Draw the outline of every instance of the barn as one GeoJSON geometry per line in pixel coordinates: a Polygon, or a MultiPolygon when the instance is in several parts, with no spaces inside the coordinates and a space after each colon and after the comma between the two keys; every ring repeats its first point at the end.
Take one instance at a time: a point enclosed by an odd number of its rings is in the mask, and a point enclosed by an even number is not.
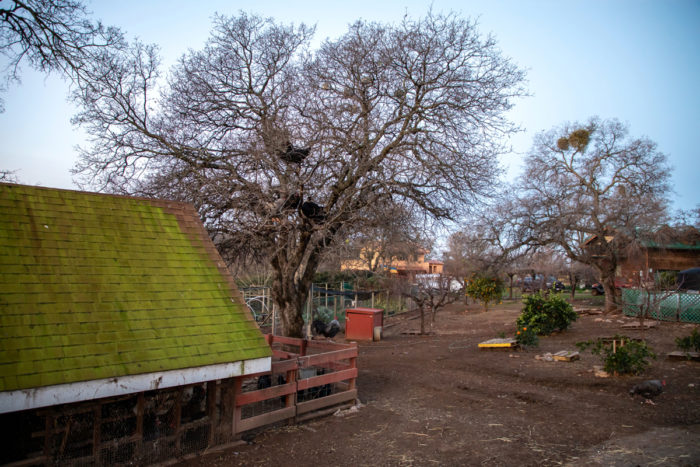
{"type": "Polygon", "coordinates": [[[271,371],[272,349],[248,313],[231,276],[191,205],[176,202],[0,183],[0,419],[4,447],[0,452],[0,463],[66,463],[77,464],[152,463],[230,441],[235,433],[231,394],[237,378],[271,371]]]}

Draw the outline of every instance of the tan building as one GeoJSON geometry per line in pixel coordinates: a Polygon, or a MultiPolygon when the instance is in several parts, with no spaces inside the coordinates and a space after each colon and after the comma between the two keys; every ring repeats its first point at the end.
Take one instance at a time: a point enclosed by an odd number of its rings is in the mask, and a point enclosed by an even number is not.
{"type": "Polygon", "coordinates": [[[414,253],[402,254],[395,254],[391,256],[383,255],[378,251],[371,251],[367,249],[363,249],[359,259],[344,260],[341,264],[341,270],[357,270],[388,271],[403,276],[413,276],[421,274],[442,274],[444,263],[438,260],[426,260],[425,257],[428,251],[419,247],[414,253]]]}

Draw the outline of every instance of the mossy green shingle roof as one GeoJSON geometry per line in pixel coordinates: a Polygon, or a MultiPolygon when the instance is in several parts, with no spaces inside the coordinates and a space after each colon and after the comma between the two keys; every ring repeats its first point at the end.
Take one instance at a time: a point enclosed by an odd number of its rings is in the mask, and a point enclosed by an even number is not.
{"type": "Polygon", "coordinates": [[[241,361],[270,356],[270,350],[238,294],[232,279],[203,228],[193,207],[187,204],[17,185],[0,184],[0,392],[241,361]]]}

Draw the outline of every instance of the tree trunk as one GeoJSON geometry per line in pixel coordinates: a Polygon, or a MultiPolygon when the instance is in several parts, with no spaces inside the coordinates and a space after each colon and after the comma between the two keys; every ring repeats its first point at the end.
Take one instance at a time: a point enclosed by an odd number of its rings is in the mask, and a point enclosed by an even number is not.
{"type": "Polygon", "coordinates": [[[281,336],[294,337],[304,337],[304,318],[303,311],[311,286],[311,279],[304,277],[292,279],[289,274],[285,274],[281,271],[275,270],[271,290],[272,298],[277,306],[279,313],[281,325],[280,332],[281,336]]]}
{"type": "Polygon", "coordinates": [[[614,312],[618,309],[618,305],[617,290],[615,286],[615,278],[614,273],[605,277],[601,277],[601,282],[603,286],[605,294],[605,314],[614,312]]]}
{"type": "Polygon", "coordinates": [[[512,300],[513,298],[513,282],[514,274],[508,274],[510,283],[509,284],[509,300],[512,300]]]}
{"type": "Polygon", "coordinates": [[[420,312],[420,334],[423,335],[425,334],[425,308],[422,303],[420,306],[419,304],[420,312]]]}
{"type": "Polygon", "coordinates": [[[304,328],[303,309],[308,293],[309,287],[301,288],[303,287],[282,288],[276,280],[272,288],[272,294],[279,313],[281,324],[280,334],[284,336],[302,338],[304,335],[303,326],[304,328]]]}

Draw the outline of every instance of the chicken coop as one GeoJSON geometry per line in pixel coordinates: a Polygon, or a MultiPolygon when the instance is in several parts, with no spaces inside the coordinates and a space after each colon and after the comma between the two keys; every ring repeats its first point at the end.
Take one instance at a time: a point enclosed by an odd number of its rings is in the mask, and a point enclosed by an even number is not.
{"type": "Polygon", "coordinates": [[[221,447],[239,439],[242,432],[277,422],[300,420],[326,412],[354,400],[357,347],[264,336],[248,311],[233,280],[191,205],[175,202],[7,184],[0,184],[0,423],[3,428],[3,448],[0,452],[0,465],[78,465],[153,464],[221,447]]]}

